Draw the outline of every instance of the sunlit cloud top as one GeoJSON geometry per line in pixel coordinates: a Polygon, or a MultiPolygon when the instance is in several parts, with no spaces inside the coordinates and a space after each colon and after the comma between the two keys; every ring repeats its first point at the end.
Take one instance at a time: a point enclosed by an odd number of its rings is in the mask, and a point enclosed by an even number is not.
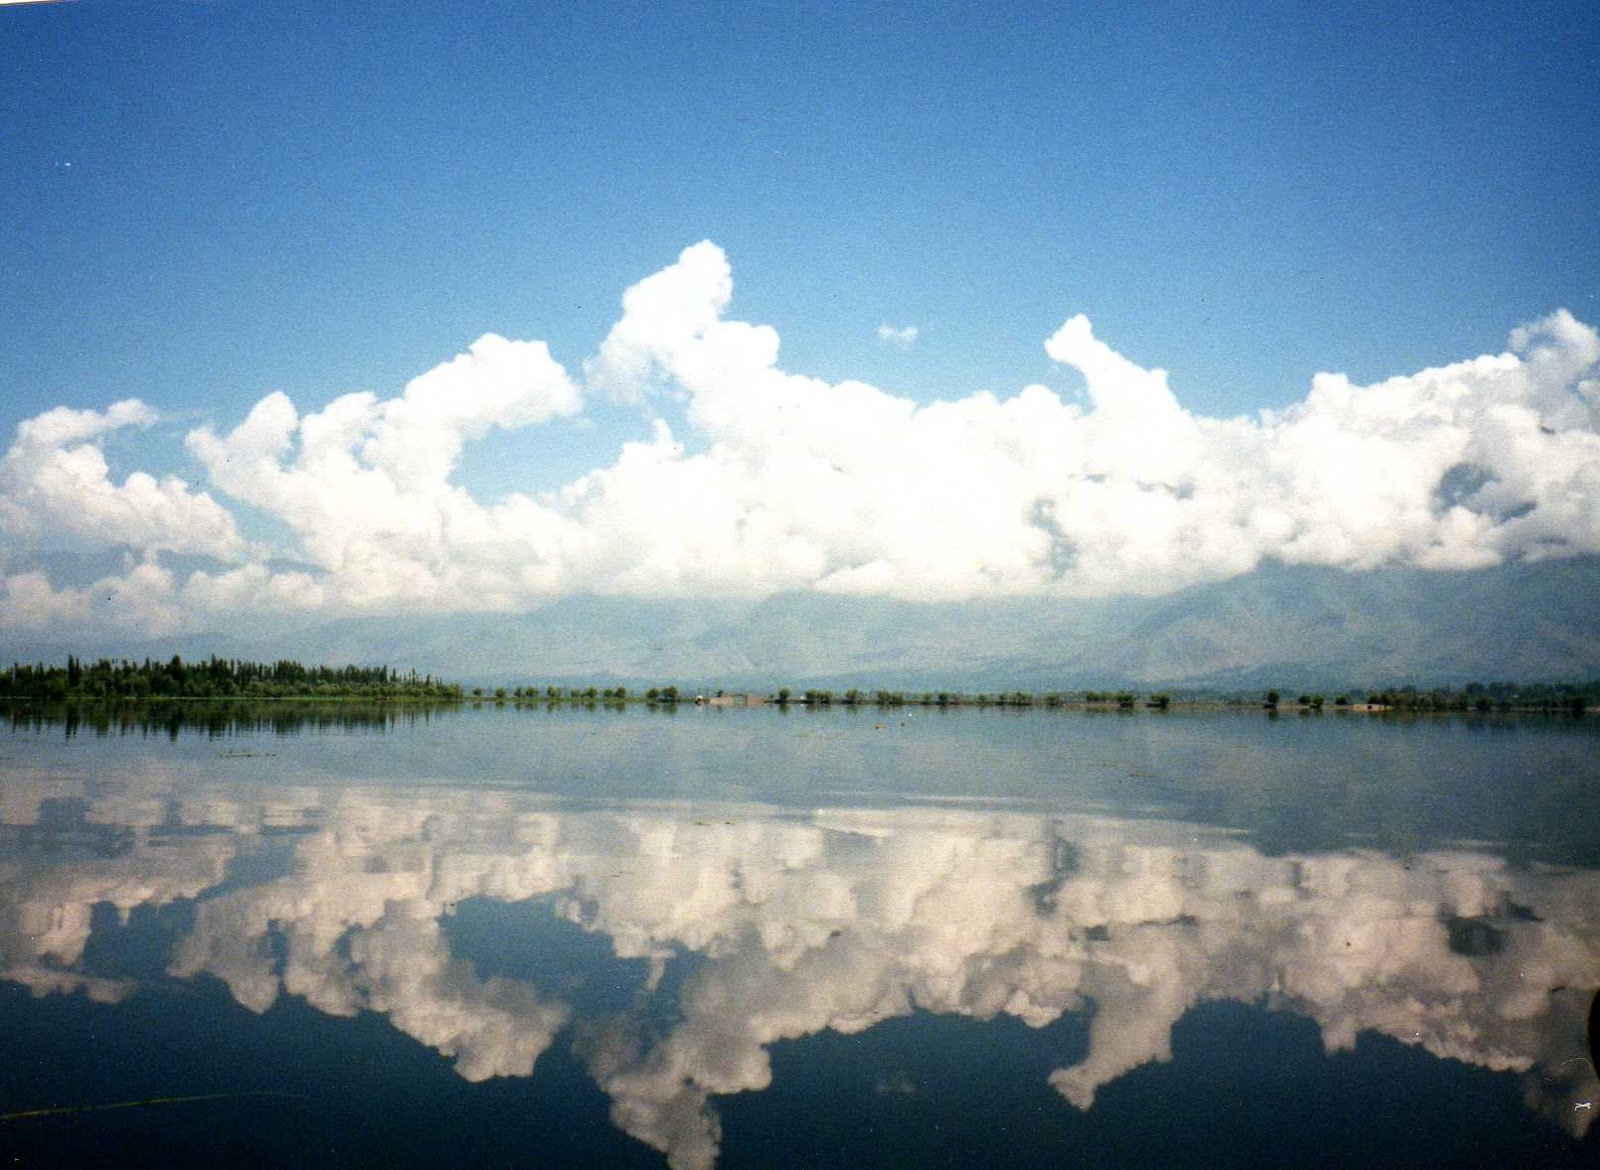
{"type": "MultiPolygon", "coordinates": [[[[1160,593],[1245,573],[1268,561],[1361,570],[1393,564],[1441,570],[1482,568],[1510,560],[1600,552],[1600,334],[1562,309],[1511,330],[1507,350],[1363,386],[1322,373],[1294,406],[1247,417],[1211,418],[1183,408],[1164,371],[1137,366],[1074,315],[1043,343],[1049,358],[1084,378],[1082,402],[1039,385],[924,404],[859,381],[828,382],[783,368],[777,331],[730,315],[734,278],[725,252],[707,240],[626,291],[621,315],[576,378],[541,343],[486,335],[387,398],[361,391],[305,411],[283,392],[266,393],[244,417],[195,425],[183,439],[192,474],[111,470],[104,448],[111,435],[157,422],[160,409],[130,398],[100,410],[59,407],[22,422],[0,464],[0,622],[19,630],[71,623],[160,633],[201,627],[234,610],[326,613],[525,608],[565,594],[720,595],[805,590],[922,600],[1160,593]],[[533,441],[602,403],[638,411],[636,433],[602,465],[557,489],[475,499],[458,477],[464,454],[492,431],[524,431],[533,441]],[[125,570],[86,586],[51,579],[42,554],[62,545],[124,555],[125,570]],[[265,519],[274,539],[245,540],[265,519]]],[[[881,327],[887,344],[910,345],[915,328],[881,327]]]]}

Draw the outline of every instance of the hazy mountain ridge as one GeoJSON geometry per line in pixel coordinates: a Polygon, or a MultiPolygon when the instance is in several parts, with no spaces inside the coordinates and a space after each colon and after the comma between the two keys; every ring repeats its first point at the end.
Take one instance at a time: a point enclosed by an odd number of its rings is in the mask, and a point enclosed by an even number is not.
{"type": "Polygon", "coordinates": [[[1246,576],[1157,597],[931,603],[786,593],[763,599],[638,599],[592,596],[565,598],[530,613],[350,618],[286,633],[271,643],[218,633],[157,642],[94,646],[10,645],[8,658],[57,660],[70,651],[86,655],[293,658],[308,662],[388,663],[471,683],[667,683],[765,687],[780,685],[1062,689],[1127,685],[1229,690],[1262,686],[1335,688],[1373,684],[1572,679],[1600,676],[1600,558],[1584,557],[1453,574],[1389,568],[1365,573],[1270,565],[1246,576]]]}

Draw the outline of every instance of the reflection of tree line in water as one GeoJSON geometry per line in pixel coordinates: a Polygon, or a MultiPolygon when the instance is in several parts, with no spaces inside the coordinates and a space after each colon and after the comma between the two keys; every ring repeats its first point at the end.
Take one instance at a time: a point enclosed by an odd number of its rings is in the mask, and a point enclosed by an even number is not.
{"type": "MultiPolygon", "coordinates": [[[[61,729],[69,739],[81,733],[177,737],[186,730],[214,737],[255,733],[281,735],[324,730],[388,730],[415,725],[463,708],[463,700],[389,702],[358,699],[221,699],[172,701],[102,700],[8,700],[0,696],[0,717],[11,730],[61,729]]],[[[464,702],[472,706],[551,711],[572,708],[620,712],[635,704],[670,715],[684,705],[746,705],[746,695],[733,696],[739,703],[722,703],[720,694],[685,700],[648,699],[602,692],[603,697],[590,697],[583,688],[555,697],[540,695],[472,696],[464,702]]],[[[1137,705],[1134,701],[1014,702],[979,696],[949,696],[891,704],[808,700],[780,702],[756,696],[749,705],[771,706],[780,713],[794,707],[810,711],[864,708],[869,706],[926,707],[941,711],[968,708],[1025,711],[1038,709],[1130,712],[1137,705]]],[[[1395,707],[1401,714],[1451,714],[1479,727],[1498,714],[1518,716],[1569,711],[1569,707],[1507,707],[1494,710],[1475,707],[1395,707]]],[[[1165,711],[1171,704],[1163,696],[1143,702],[1146,708],[1165,711]]],[[[1257,705],[1211,703],[1194,708],[1219,710],[1257,705]]],[[[1300,714],[1315,713],[1320,709],[1301,704],[1300,714]]],[[[1278,707],[1268,704],[1267,715],[1278,717],[1278,707]]]]}
{"type": "Polygon", "coordinates": [[[1,708],[11,730],[62,730],[69,739],[77,734],[159,736],[175,739],[183,732],[197,732],[213,737],[254,733],[284,735],[323,730],[387,730],[426,721],[456,705],[409,703],[401,705],[358,702],[219,700],[180,703],[96,702],[64,702],[45,704],[10,704],[1,708]]]}

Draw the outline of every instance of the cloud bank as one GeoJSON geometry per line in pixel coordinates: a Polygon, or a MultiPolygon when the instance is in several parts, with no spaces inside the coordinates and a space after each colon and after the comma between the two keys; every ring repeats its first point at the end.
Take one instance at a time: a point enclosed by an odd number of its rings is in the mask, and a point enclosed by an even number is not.
{"type": "MultiPolygon", "coordinates": [[[[362,391],[307,413],[274,391],[234,425],[193,428],[184,445],[207,487],[136,471],[117,482],[103,452],[107,435],[156,420],[156,410],[132,399],[99,412],[56,409],[24,422],[0,465],[0,624],[14,628],[96,624],[160,632],[205,626],[222,614],[526,608],[565,594],[758,594],[802,589],[918,600],[1157,593],[1249,572],[1265,561],[1367,569],[1388,564],[1467,570],[1511,560],[1600,552],[1600,333],[1563,310],[1512,331],[1507,351],[1358,387],[1339,374],[1318,374],[1302,402],[1252,417],[1210,418],[1183,409],[1161,369],[1144,369],[1116,352],[1075,315],[1044,343],[1049,357],[1085,378],[1082,404],[1034,384],[1005,399],[986,391],[925,405],[855,380],[831,384],[782,369],[774,329],[729,318],[733,274],[721,249],[704,241],[626,292],[621,316],[576,380],[541,344],[487,336],[387,399],[362,391]],[[610,462],[556,489],[478,501],[457,480],[469,445],[497,428],[561,442],[547,427],[601,396],[639,411],[639,432],[610,462]],[[40,568],[40,549],[61,543],[126,553],[127,569],[84,588],[53,580],[40,568]],[[237,519],[251,511],[287,535],[276,543],[246,543],[237,519]],[[181,554],[209,558],[205,568],[178,568],[181,554]]],[[[912,331],[882,327],[885,343],[909,344],[912,331]]]]}

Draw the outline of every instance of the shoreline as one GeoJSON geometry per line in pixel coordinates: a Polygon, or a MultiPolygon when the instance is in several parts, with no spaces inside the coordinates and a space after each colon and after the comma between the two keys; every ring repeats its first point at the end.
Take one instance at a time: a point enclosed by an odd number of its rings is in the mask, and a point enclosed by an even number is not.
{"type": "Polygon", "coordinates": [[[331,711],[346,709],[451,710],[466,708],[558,709],[565,708],[618,710],[635,707],[659,711],[697,710],[718,711],[769,709],[785,715],[791,709],[813,712],[837,710],[847,713],[898,711],[1040,713],[1073,712],[1114,715],[1186,713],[1243,713],[1257,711],[1271,718],[1302,716],[1535,715],[1575,716],[1600,714],[1600,706],[1564,704],[1414,706],[1361,703],[1314,705],[1225,698],[1172,699],[1162,704],[1142,699],[1131,704],[1065,697],[1052,701],[1020,701],[965,695],[925,701],[921,698],[880,702],[874,699],[821,701],[801,697],[780,701],[763,695],[747,702],[728,702],[705,696],[670,699],[633,694],[589,697],[581,693],[574,695],[428,697],[408,695],[384,696],[311,694],[262,696],[66,696],[62,697],[0,696],[0,712],[171,710],[232,707],[269,708],[308,707],[331,711]]]}

